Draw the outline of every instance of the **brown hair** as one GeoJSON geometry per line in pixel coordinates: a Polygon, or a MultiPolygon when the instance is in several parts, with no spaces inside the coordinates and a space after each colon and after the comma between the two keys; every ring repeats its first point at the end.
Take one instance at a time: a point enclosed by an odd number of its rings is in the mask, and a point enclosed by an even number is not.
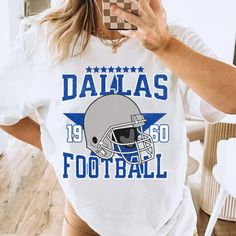
{"type": "Polygon", "coordinates": [[[50,49],[57,53],[56,59],[58,62],[63,61],[66,57],[71,56],[76,56],[82,53],[85,49],[88,43],[91,34],[95,31],[97,27],[96,22],[97,16],[96,9],[97,5],[96,0],[65,0],[64,3],[60,7],[44,16],[40,22],[41,23],[47,22],[53,25],[53,30],[50,34],[50,49]],[[79,51],[75,52],[75,47],[80,37],[81,37],[79,51]],[[72,51],[70,47],[72,41],[72,51]]]}

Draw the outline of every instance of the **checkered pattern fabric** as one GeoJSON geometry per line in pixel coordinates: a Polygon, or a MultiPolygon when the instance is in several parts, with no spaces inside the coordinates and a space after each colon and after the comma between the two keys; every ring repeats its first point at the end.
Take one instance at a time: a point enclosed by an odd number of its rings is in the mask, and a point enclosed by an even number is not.
{"type": "Polygon", "coordinates": [[[129,0],[103,0],[103,20],[105,27],[107,27],[109,29],[125,29],[129,30],[130,29],[134,30],[138,28],[118,16],[113,15],[110,11],[110,7],[113,5],[116,5],[121,8],[126,10],[127,11],[132,13],[138,15],[138,9],[136,5],[131,2],[133,1],[129,0]]]}

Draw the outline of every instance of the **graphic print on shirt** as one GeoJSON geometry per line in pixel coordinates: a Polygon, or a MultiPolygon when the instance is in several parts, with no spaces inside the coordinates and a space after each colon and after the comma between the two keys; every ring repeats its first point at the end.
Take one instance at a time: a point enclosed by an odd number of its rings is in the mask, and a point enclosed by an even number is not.
{"type": "Polygon", "coordinates": [[[96,155],[102,158],[108,159],[114,156],[115,153],[123,157],[126,162],[130,164],[140,164],[146,161],[153,159],[155,154],[154,144],[151,136],[143,132],[142,128],[146,121],[144,117],[141,113],[137,105],[129,98],[123,95],[107,95],[97,99],[90,105],[85,114],[84,121],[84,129],[87,147],[96,153],[96,155]],[[122,112],[120,114],[120,108],[122,108],[122,112]],[[142,154],[148,155],[146,157],[142,154]]]}
{"type": "MultiPolygon", "coordinates": [[[[99,178],[99,168],[103,162],[107,168],[109,163],[115,163],[117,171],[114,178],[133,178],[134,174],[138,178],[167,178],[167,171],[161,171],[161,162],[162,154],[155,150],[155,142],[166,143],[169,141],[169,127],[165,124],[158,125],[157,122],[167,114],[163,113],[143,113],[131,97],[126,93],[117,92],[112,91],[111,93],[107,93],[103,96],[99,96],[89,105],[84,113],[63,113],[71,121],[76,125],[67,124],[67,143],[85,143],[87,149],[91,151],[90,156],[86,157],[81,155],[74,155],[71,153],[63,153],[65,170],[63,177],[67,179],[68,175],[66,169],[70,166],[67,159],[74,159],[82,161],[83,173],[76,173],[78,178],[99,178]],[[156,165],[156,173],[152,172],[148,173],[148,161],[155,161],[156,165]],[[91,173],[87,173],[89,169],[91,173]]],[[[64,94],[63,101],[67,95],[67,99],[72,99],[76,96],[68,96],[68,85],[64,81],[64,94]]],[[[104,178],[109,178],[108,167],[105,171],[104,178]]],[[[90,88],[91,94],[94,92],[90,88]]],[[[75,77],[71,77],[74,81],[75,77]]],[[[72,86],[74,92],[74,87],[72,86]]]]}

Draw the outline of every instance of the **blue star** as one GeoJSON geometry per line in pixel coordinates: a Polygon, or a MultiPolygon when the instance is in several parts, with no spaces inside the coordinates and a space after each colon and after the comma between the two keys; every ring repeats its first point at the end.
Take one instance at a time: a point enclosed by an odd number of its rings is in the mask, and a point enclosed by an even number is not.
{"type": "Polygon", "coordinates": [[[94,69],[95,74],[97,72],[98,73],[99,72],[99,68],[96,66],[94,69]]]}
{"type": "Polygon", "coordinates": [[[123,69],[124,73],[129,71],[129,69],[126,65],[123,69]]]}
{"type": "Polygon", "coordinates": [[[131,72],[136,72],[136,68],[134,66],[130,68],[131,72]]]}
{"type": "Polygon", "coordinates": [[[144,68],[140,66],[138,69],[139,72],[143,72],[144,68]]]}
{"type": "Polygon", "coordinates": [[[113,72],[114,70],[115,69],[111,66],[108,68],[109,72],[113,72]]]}
{"type": "Polygon", "coordinates": [[[102,72],[106,72],[107,68],[103,66],[101,69],[102,72]]]}
{"type": "Polygon", "coordinates": [[[90,66],[86,68],[87,72],[87,73],[91,73],[92,72],[92,68],[90,66]]]}
{"type": "Polygon", "coordinates": [[[116,69],[117,72],[121,72],[121,68],[118,66],[116,69]]]}

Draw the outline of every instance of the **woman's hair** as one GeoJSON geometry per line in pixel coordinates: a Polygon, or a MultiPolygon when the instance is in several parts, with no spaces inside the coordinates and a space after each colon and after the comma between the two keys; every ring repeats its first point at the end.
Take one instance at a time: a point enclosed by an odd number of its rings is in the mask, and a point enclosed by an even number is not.
{"type": "Polygon", "coordinates": [[[97,16],[96,9],[97,5],[96,0],[64,0],[64,4],[61,4],[60,7],[52,11],[43,17],[40,23],[48,22],[48,23],[53,25],[53,29],[49,36],[50,38],[50,49],[54,52],[56,52],[56,59],[58,62],[63,61],[66,57],[71,56],[76,56],[80,54],[85,50],[91,35],[97,28],[96,22],[97,16]],[[76,47],[75,47],[78,42],[79,40],[79,47],[76,47]],[[70,47],[72,42],[72,48],[70,47]],[[75,49],[79,48],[79,50],[75,49]]]}

